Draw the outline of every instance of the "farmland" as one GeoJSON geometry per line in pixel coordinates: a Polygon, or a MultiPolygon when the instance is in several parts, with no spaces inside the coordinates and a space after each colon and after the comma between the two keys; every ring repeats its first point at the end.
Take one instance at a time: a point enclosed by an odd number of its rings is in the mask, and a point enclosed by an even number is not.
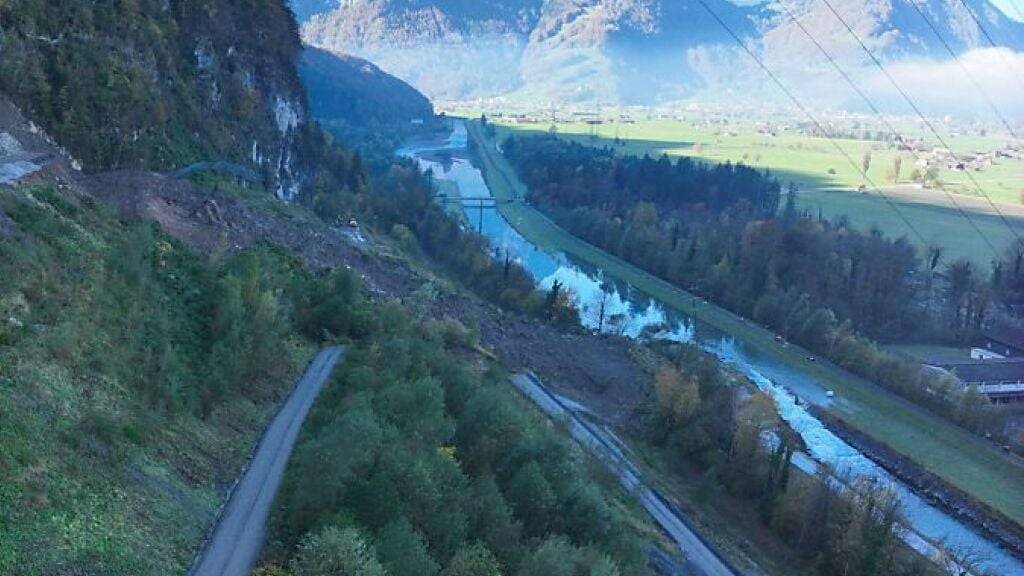
{"type": "MultiPolygon", "coordinates": [[[[714,162],[738,162],[772,171],[783,183],[795,182],[799,191],[799,202],[805,209],[832,218],[847,216],[852,224],[866,230],[875,227],[895,236],[906,236],[919,245],[930,244],[944,245],[948,259],[966,258],[987,264],[993,256],[991,245],[1000,252],[1019,235],[1024,235],[1024,209],[1020,197],[1024,182],[1024,160],[1004,158],[977,172],[937,169],[934,174],[941,187],[927,188],[912,180],[922,153],[894,150],[883,142],[847,139],[828,140],[792,131],[772,134],[759,133],[754,124],[719,126],[672,119],[656,119],[594,126],[581,122],[555,124],[555,131],[565,138],[592,145],[616,146],[622,154],[688,156],[714,162]],[[866,154],[870,154],[867,183],[860,171],[866,154]],[[899,157],[900,177],[895,179],[894,165],[899,157]],[[916,234],[906,225],[907,220],[917,229],[916,234]],[[880,196],[871,183],[883,192],[880,196]]],[[[1006,144],[999,137],[957,135],[951,132],[943,136],[955,154],[994,149],[1006,144]]],[[[518,124],[496,118],[493,122],[503,134],[551,131],[551,124],[518,124]]],[[[919,127],[907,126],[907,133],[921,132],[919,127]]]]}

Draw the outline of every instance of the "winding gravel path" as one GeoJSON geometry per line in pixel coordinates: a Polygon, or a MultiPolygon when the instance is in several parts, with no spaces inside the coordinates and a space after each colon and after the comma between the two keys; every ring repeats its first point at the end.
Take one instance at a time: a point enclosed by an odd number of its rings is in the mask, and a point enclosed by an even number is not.
{"type": "Polygon", "coordinates": [[[617,475],[622,486],[634,495],[662,529],[671,537],[685,557],[691,570],[702,576],[736,576],[736,572],[718,552],[692,529],[681,512],[672,505],[660,494],[646,484],[640,471],[607,432],[587,422],[574,410],[549,391],[540,380],[530,373],[515,375],[512,379],[513,384],[544,411],[552,419],[566,423],[572,436],[601,460],[617,475]]]}
{"type": "Polygon", "coordinates": [[[312,405],[344,351],[340,346],[322,350],[309,365],[289,397],[265,431],[248,465],[229,497],[206,544],[200,552],[189,574],[193,576],[248,576],[264,544],[267,517],[301,427],[312,405]]]}

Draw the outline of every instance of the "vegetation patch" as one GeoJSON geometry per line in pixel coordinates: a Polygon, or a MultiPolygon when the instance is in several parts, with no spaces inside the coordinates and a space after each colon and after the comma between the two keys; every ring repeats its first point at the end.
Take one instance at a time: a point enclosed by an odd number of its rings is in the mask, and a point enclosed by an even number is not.
{"type": "Polygon", "coordinates": [[[305,576],[336,574],[338,570],[395,576],[474,575],[646,574],[646,551],[643,538],[658,536],[647,520],[638,520],[636,504],[599,465],[591,465],[581,448],[513,393],[505,374],[493,366],[469,361],[475,342],[467,340],[467,331],[450,321],[414,320],[393,304],[379,308],[379,330],[348,353],[344,364],[319,400],[305,426],[276,505],[268,564],[265,573],[305,576]]]}
{"type": "Polygon", "coordinates": [[[147,224],[121,222],[90,199],[45,187],[0,191],[0,206],[22,232],[18,239],[0,244],[0,573],[39,575],[71,572],[133,575],[184,573],[206,531],[224,491],[238,472],[257,436],[322,337],[360,333],[367,319],[347,314],[348,302],[359,295],[359,282],[347,275],[316,276],[278,249],[259,248],[228,257],[197,255],[147,224]]]}

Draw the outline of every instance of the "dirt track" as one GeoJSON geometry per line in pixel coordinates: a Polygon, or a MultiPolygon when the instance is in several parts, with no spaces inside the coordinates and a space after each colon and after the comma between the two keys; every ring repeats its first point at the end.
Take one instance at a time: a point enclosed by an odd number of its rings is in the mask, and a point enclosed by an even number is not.
{"type": "Polygon", "coordinates": [[[321,352],[310,364],[287,400],[264,433],[244,473],[232,491],[229,499],[224,507],[210,536],[189,573],[193,576],[248,576],[264,544],[266,522],[271,506],[302,424],[314,401],[344,351],[342,348],[328,348],[321,352]]]}
{"type": "Polygon", "coordinates": [[[667,500],[646,484],[643,475],[622,448],[599,427],[588,422],[576,411],[566,406],[553,395],[544,384],[530,374],[518,374],[513,377],[513,384],[551,418],[559,422],[565,422],[571,435],[609,468],[618,478],[624,489],[633,494],[661,529],[674,541],[694,572],[704,576],[736,576],[736,572],[721,555],[693,530],[681,513],[670,505],[667,500]]]}

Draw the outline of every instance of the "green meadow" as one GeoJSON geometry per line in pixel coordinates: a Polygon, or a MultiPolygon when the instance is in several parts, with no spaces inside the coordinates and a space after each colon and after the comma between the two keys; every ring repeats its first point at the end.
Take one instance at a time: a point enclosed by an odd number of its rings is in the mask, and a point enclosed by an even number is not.
{"type": "MultiPolygon", "coordinates": [[[[993,250],[1001,251],[1019,236],[1024,236],[1024,207],[1021,196],[1024,191],[1024,160],[1002,159],[979,173],[940,169],[936,175],[942,189],[925,188],[911,180],[918,156],[910,152],[897,152],[878,142],[843,139],[830,140],[787,131],[774,136],[758,133],[753,125],[707,126],[671,118],[591,126],[581,122],[556,124],[556,133],[567,139],[598,146],[615,146],[621,154],[687,156],[713,162],[741,162],[771,171],[784,183],[794,182],[798,187],[800,204],[808,210],[833,218],[845,216],[860,229],[878,228],[894,236],[906,236],[920,246],[934,244],[945,247],[948,260],[964,258],[987,264],[994,257],[993,250]],[[870,156],[867,182],[860,172],[866,153],[870,156]],[[894,165],[898,156],[902,165],[898,180],[894,176],[894,165]]],[[[942,136],[955,152],[996,149],[1004,142],[998,137],[964,136],[947,133],[942,136]]],[[[499,119],[493,121],[503,135],[549,132],[551,124],[515,124],[499,119]]]]}

